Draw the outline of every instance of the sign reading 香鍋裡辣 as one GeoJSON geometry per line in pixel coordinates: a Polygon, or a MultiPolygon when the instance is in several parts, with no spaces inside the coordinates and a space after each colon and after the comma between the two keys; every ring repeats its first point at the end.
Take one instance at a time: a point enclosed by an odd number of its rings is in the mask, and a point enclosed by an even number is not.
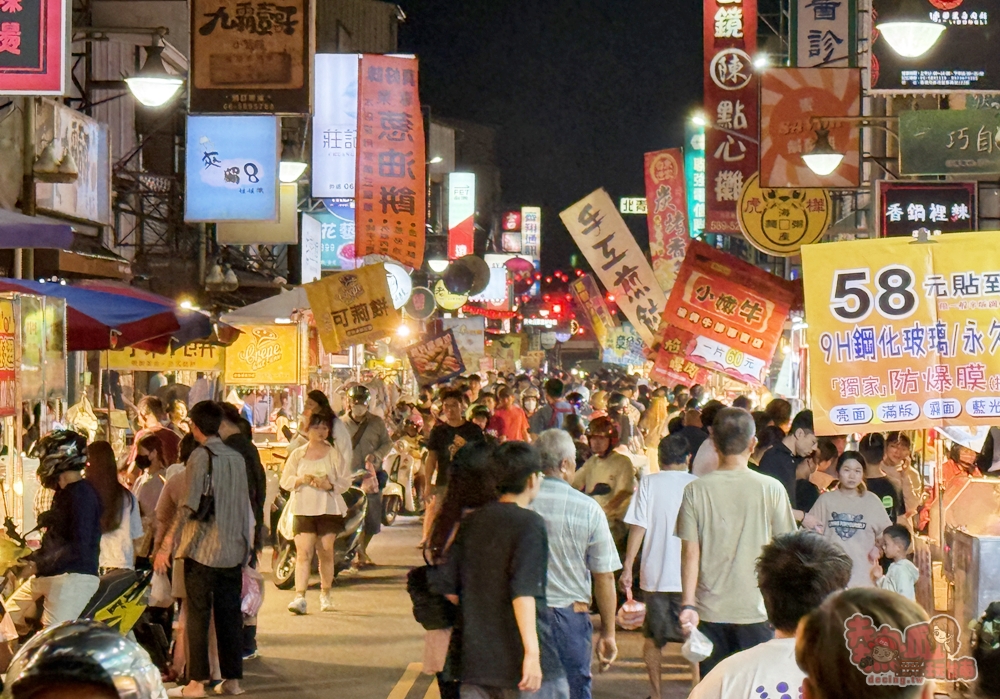
{"type": "Polygon", "coordinates": [[[1000,111],[993,109],[966,109],[962,110],[913,110],[901,112],[899,116],[900,172],[905,175],[967,175],[1000,173],[1000,111]]]}
{"type": "Polygon", "coordinates": [[[924,245],[901,237],[806,246],[802,251],[812,399],[817,432],[831,434],[880,429],[917,429],[938,426],[995,425],[1000,417],[1000,250],[994,245],[995,232],[945,234],[924,245]]]}
{"type": "Polygon", "coordinates": [[[190,111],[204,113],[308,113],[310,109],[310,64],[311,9],[308,0],[284,0],[280,3],[246,2],[239,0],[191,0],[190,111]]]}
{"type": "Polygon", "coordinates": [[[54,95],[59,96],[64,93],[68,68],[68,31],[71,17],[66,0],[5,0],[0,6],[0,94],[54,95]]]}
{"type": "Polygon", "coordinates": [[[706,233],[739,234],[737,203],[744,184],[758,169],[758,78],[754,71],[753,57],[756,50],[757,0],[704,0],[704,101],[705,117],[711,127],[706,130],[706,233]]]}
{"type": "Polygon", "coordinates": [[[916,231],[924,227],[933,234],[971,231],[977,229],[976,212],[977,183],[973,182],[921,182],[880,180],[879,187],[880,232],[882,237],[915,237],[916,231]]]}
{"type": "Polygon", "coordinates": [[[673,285],[686,248],[689,232],[685,192],[684,157],[681,149],[669,149],[644,154],[647,219],[652,265],[657,281],[665,293],[669,293],[673,285]]]}
{"type": "Polygon", "coordinates": [[[782,332],[785,320],[796,299],[796,292],[790,283],[699,241],[691,241],[677,280],[671,293],[664,316],[666,322],[694,335],[694,345],[688,348],[686,357],[698,365],[725,373],[743,382],[762,383],[782,332]]]}
{"type": "Polygon", "coordinates": [[[359,65],[359,133],[357,146],[356,195],[356,233],[355,254],[358,258],[374,254],[386,255],[412,268],[420,268],[424,257],[426,202],[426,168],[424,127],[418,92],[418,59],[369,54],[364,54],[359,65]]]}
{"type": "Polygon", "coordinates": [[[355,270],[335,273],[314,282],[304,285],[324,348],[329,352],[337,352],[349,346],[371,342],[392,335],[399,326],[401,318],[399,311],[394,307],[384,263],[362,266],[355,270]]]}
{"type": "Polygon", "coordinates": [[[602,283],[616,298],[617,304],[649,347],[653,347],[666,303],[666,297],[657,280],[649,263],[607,192],[600,188],[561,212],[560,217],[602,283]]]}

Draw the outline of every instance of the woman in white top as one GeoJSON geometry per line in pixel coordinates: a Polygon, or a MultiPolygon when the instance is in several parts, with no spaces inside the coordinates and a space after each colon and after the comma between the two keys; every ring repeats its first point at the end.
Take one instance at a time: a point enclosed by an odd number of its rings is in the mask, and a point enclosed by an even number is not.
{"type": "Polygon", "coordinates": [[[118,479],[117,467],[113,450],[109,442],[99,441],[88,444],[88,462],[84,476],[97,489],[103,508],[100,523],[102,533],[99,566],[102,571],[125,568],[134,569],[135,542],[143,537],[142,519],[137,499],[118,479]]]}
{"type": "Polygon", "coordinates": [[[295,597],[287,609],[295,614],[306,614],[306,595],[314,552],[318,553],[321,584],[320,611],[332,611],[333,607],[330,592],[334,577],[334,544],[337,534],[343,531],[347,507],[342,495],[350,486],[349,463],[344,462],[338,450],[328,443],[333,415],[326,411],[312,413],[307,428],[308,442],[291,452],[282,471],[280,487],[291,492],[294,540],[296,546],[295,597]]]}

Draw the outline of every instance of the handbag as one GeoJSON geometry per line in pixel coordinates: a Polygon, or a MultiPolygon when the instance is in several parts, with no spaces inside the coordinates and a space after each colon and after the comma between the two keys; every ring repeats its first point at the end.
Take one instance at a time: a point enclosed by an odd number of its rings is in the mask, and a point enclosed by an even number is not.
{"type": "Polygon", "coordinates": [[[208,449],[203,447],[208,454],[208,466],[206,480],[197,511],[191,515],[191,519],[199,522],[208,523],[214,518],[215,510],[213,476],[213,453],[208,449]]]}

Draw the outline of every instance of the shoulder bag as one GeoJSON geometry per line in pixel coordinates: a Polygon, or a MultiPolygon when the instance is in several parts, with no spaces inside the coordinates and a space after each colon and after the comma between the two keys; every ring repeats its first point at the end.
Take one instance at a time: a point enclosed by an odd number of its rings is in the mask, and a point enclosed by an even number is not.
{"type": "Polygon", "coordinates": [[[208,465],[206,478],[204,487],[202,492],[197,511],[191,515],[191,519],[195,521],[206,523],[210,522],[214,518],[215,510],[213,476],[213,458],[214,454],[207,447],[203,447],[208,455],[208,465]]]}

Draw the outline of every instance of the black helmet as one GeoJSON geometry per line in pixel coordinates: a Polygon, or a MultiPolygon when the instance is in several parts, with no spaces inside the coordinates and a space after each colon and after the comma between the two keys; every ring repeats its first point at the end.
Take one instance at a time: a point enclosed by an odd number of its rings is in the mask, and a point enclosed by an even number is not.
{"type": "Polygon", "coordinates": [[[470,409],[469,416],[470,420],[478,418],[490,420],[491,416],[490,412],[487,406],[480,404],[476,404],[470,409]]]}
{"type": "Polygon", "coordinates": [[[54,490],[58,483],[58,478],[61,473],[69,471],[78,471],[85,468],[87,461],[87,440],[83,435],[71,430],[57,430],[46,435],[37,442],[31,451],[30,456],[39,459],[39,464],[36,473],[43,486],[54,490]]]}
{"type": "Polygon", "coordinates": [[[347,395],[351,404],[363,404],[367,405],[371,396],[369,389],[365,386],[359,384],[352,387],[347,391],[347,395]]]}

